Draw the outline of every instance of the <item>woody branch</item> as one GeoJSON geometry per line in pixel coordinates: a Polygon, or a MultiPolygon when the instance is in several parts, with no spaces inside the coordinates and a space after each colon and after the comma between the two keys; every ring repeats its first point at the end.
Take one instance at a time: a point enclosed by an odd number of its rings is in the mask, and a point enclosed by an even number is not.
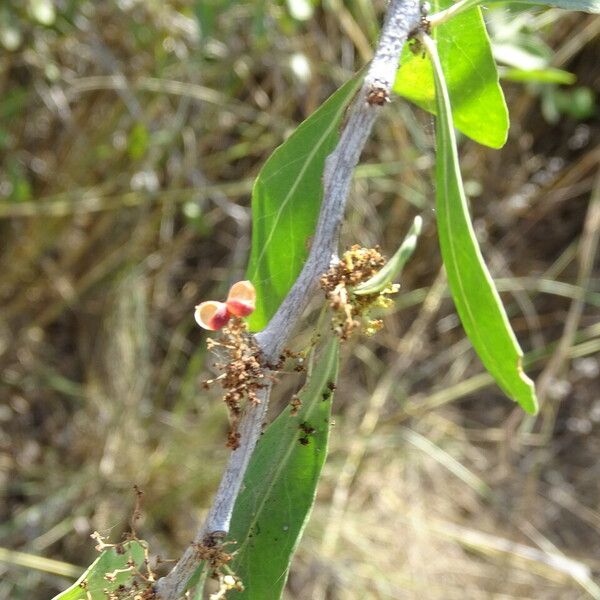
{"type": "MultiPolygon", "coordinates": [[[[309,255],[300,274],[278,310],[265,329],[256,335],[256,341],[268,362],[275,362],[300,319],[315,290],[320,275],[326,271],[337,255],[339,235],[354,170],[381,108],[389,98],[399,62],[401,51],[410,33],[418,27],[420,20],[419,0],[391,0],[389,5],[378,46],[363,83],[353,102],[336,148],[327,158],[323,178],[323,199],[317,227],[309,255]]],[[[156,585],[157,598],[161,600],[175,600],[183,595],[187,583],[200,563],[200,559],[194,545],[214,543],[227,535],[234,506],[247,466],[260,434],[267,409],[270,393],[270,385],[259,391],[258,404],[249,404],[239,423],[239,447],[232,451],[214,500],[203,523],[191,544],[169,574],[159,580],[156,585]]]]}

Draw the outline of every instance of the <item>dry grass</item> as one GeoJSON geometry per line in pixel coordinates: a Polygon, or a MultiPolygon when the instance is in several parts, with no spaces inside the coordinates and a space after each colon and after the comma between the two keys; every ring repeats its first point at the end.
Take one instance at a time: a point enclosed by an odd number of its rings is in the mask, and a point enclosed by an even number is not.
{"type": "MultiPolygon", "coordinates": [[[[0,553],[0,600],[51,597],[68,581],[38,556],[86,565],[94,554],[89,534],[96,529],[117,538],[128,528],[135,482],[145,490],[145,515],[139,531],[163,557],[175,557],[185,545],[210,498],[226,456],[227,415],[216,393],[200,391],[199,381],[207,376],[203,335],[193,323],[193,306],[204,298],[219,297],[244,272],[249,240],[248,194],[253,176],[274,146],[367,58],[376,33],[377,15],[369,2],[331,2],[306,23],[294,22],[280,5],[234,2],[217,21],[210,40],[198,39],[191,2],[65,3],[54,28],[44,28],[22,14],[23,42],[17,50],[0,54],[0,240],[0,491],[0,547],[26,553],[37,568],[25,568],[23,556],[0,553]],[[293,56],[304,55],[312,71],[306,82],[294,67],[293,56]]],[[[552,126],[540,116],[540,94],[510,84],[507,88],[513,123],[510,142],[500,153],[463,143],[463,170],[472,192],[476,227],[529,360],[530,369],[543,383],[544,407],[537,419],[524,417],[489,382],[458,326],[440,269],[432,211],[432,120],[398,101],[386,110],[356,178],[344,240],[393,251],[416,211],[423,214],[427,225],[394,311],[376,338],[351,342],[336,401],[332,446],[315,509],[290,577],[288,597],[339,600],[359,598],[545,598],[600,598],[597,577],[600,572],[600,361],[600,274],[597,256],[600,137],[598,117],[579,120],[565,116],[552,126]]],[[[541,30],[561,66],[577,73],[579,83],[600,93],[598,17],[565,15],[541,30]]],[[[282,397],[296,384],[283,382],[282,397]]]]}

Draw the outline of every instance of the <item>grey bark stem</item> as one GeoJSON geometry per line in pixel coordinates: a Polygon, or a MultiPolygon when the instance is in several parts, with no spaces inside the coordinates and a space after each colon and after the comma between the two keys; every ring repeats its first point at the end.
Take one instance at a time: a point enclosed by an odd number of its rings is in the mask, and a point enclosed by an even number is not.
{"type": "MultiPolygon", "coordinates": [[[[335,150],[327,158],[323,178],[324,194],[318,223],[309,255],[299,276],[278,310],[265,329],[256,335],[256,341],[268,361],[275,362],[298,323],[314,292],[320,275],[327,270],[332,259],[337,254],[339,235],[354,171],[381,107],[390,96],[403,46],[411,32],[418,28],[420,21],[420,9],[418,0],[391,0],[376,51],[361,88],[354,99],[335,150]]],[[[240,446],[232,452],[214,500],[203,525],[199,528],[194,540],[194,544],[202,544],[212,539],[224,537],[228,532],[234,505],[251,455],[261,432],[270,394],[270,386],[262,390],[259,404],[249,406],[239,422],[240,446]]],[[[183,595],[188,581],[201,561],[192,543],[169,574],[156,583],[156,595],[161,600],[176,600],[183,595]]]]}

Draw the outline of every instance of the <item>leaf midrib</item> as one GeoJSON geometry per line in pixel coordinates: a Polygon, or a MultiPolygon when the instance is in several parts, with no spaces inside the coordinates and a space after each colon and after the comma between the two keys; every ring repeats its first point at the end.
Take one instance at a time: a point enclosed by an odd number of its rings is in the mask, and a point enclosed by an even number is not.
{"type": "MultiPolygon", "coordinates": [[[[332,130],[337,126],[340,117],[346,108],[346,103],[344,103],[334,112],[334,117],[329,125],[319,139],[319,141],[308,154],[303,166],[278,209],[276,216],[272,224],[268,237],[263,246],[260,254],[257,259],[255,272],[259,272],[259,267],[270,244],[279,221],[285,208],[296,191],[306,171],[307,171],[315,156],[325,143],[332,130]]],[[[326,113],[322,116],[326,117],[326,113]]]]}

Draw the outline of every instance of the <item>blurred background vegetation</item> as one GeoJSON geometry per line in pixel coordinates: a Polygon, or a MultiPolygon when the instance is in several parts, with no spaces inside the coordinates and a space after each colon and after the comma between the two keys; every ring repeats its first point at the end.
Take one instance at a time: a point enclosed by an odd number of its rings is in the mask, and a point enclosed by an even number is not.
{"type": "MultiPolygon", "coordinates": [[[[193,306],[203,299],[223,296],[230,283],[242,277],[249,249],[251,184],[263,161],[291,130],[371,56],[384,6],[369,0],[280,1],[188,0],[2,0],[0,16],[0,599],[48,598],[67,585],[68,577],[95,558],[90,533],[95,529],[117,541],[129,525],[136,482],[146,493],[139,533],[162,558],[176,558],[190,539],[210,500],[225,460],[226,413],[216,391],[203,392],[198,384],[210,374],[203,334],[192,321],[193,306]]],[[[356,174],[344,236],[345,243],[379,244],[392,253],[414,214],[422,214],[427,225],[395,306],[377,337],[349,342],[336,402],[331,451],[312,517],[292,568],[287,597],[336,600],[360,598],[600,598],[600,276],[597,247],[600,224],[599,17],[551,10],[485,10],[503,76],[512,122],[509,143],[499,152],[464,141],[460,149],[478,235],[527,356],[528,371],[539,379],[543,406],[539,417],[528,418],[505,399],[482,370],[457,321],[440,268],[432,206],[433,120],[399,99],[385,109],[356,174]]],[[[301,385],[296,376],[284,375],[278,388],[279,406],[301,385]]]]}

